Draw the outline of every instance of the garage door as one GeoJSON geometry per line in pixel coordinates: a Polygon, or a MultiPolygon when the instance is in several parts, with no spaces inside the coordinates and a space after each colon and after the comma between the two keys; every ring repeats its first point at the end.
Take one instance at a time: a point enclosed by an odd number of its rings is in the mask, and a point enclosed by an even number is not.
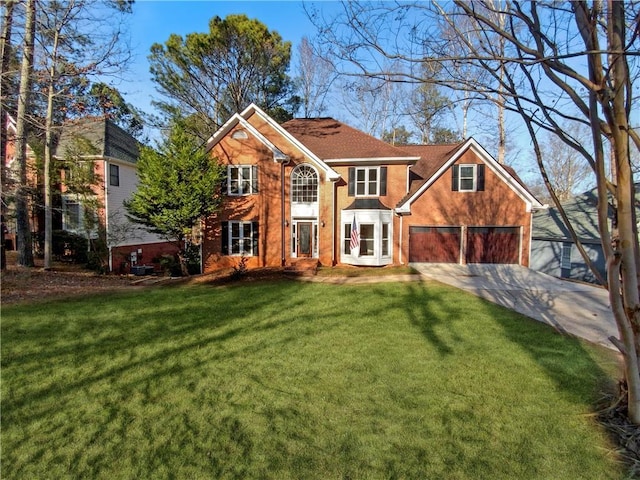
{"type": "Polygon", "coordinates": [[[468,227],[467,232],[467,254],[466,259],[467,263],[486,263],[519,264],[520,231],[519,227],[468,227]]]}
{"type": "Polygon", "coordinates": [[[409,230],[409,256],[410,262],[452,263],[458,263],[460,258],[461,232],[460,227],[424,227],[412,226],[409,230]]]}

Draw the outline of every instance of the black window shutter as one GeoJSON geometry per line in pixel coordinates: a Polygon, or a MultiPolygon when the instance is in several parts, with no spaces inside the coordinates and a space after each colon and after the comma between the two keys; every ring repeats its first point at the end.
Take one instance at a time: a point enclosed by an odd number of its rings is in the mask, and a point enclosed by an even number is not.
{"type": "Polygon", "coordinates": [[[476,168],[477,168],[477,191],[484,191],[485,187],[485,165],[483,164],[478,164],[476,168]]]}
{"type": "Polygon", "coordinates": [[[387,167],[385,166],[380,168],[380,196],[386,196],[387,194],[387,167]]]}
{"type": "Polygon", "coordinates": [[[452,168],[452,191],[458,191],[459,189],[459,166],[457,165],[453,165],[452,168]]]}
{"type": "Polygon", "coordinates": [[[225,167],[221,169],[220,180],[220,193],[223,195],[227,195],[229,191],[228,184],[228,180],[229,178],[228,173],[228,169],[229,168],[225,167]]]}
{"type": "Polygon", "coordinates": [[[253,256],[258,256],[259,236],[259,226],[258,222],[252,222],[252,240],[253,256]]]}
{"type": "Polygon", "coordinates": [[[252,192],[250,193],[258,193],[258,167],[255,165],[251,167],[252,169],[252,192]]]}
{"type": "Polygon", "coordinates": [[[348,196],[355,196],[355,167],[349,167],[348,174],[348,196]]]}
{"type": "Polygon", "coordinates": [[[229,253],[229,222],[225,221],[221,223],[222,227],[221,244],[222,242],[222,254],[224,255],[228,255],[229,253]]]}

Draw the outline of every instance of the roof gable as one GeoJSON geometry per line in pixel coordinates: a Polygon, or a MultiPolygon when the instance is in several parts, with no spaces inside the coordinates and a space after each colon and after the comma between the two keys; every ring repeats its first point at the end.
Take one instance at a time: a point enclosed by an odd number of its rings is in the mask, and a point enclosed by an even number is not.
{"type": "Polygon", "coordinates": [[[466,152],[470,150],[517,194],[527,204],[527,212],[534,208],[542,208],[543,206],[524,185],[513,170],[500,164],[477,142],[472,137],[465,142],[455,145],[445,145],[437,146],[425,145],[407,147],[415,153],[421,153],[421,157],[416,167],[412,168],[412,172],[418,177],[412,184],[409,192],[397,205],[396,212],[400,214],[410,213],[411,204],[416,200],[452,165],[466,152]]]}
{"type": "Polygon", "coordinates": [[[304,155],[308,157],[322,169],[327,175],[327,180],[336,180],[342,177],[330,167],[303,144],[300,142],[258,107],[253,103],[242,112],[234,114],[207,142],[207,150],[209,151],[227,135],[239,123],[266,146],[271,149],[274,154],[274,160],[285,161],[288,157],[251,124],[248,120],[252,115],[256,114],[286,140],[304,155]]]}

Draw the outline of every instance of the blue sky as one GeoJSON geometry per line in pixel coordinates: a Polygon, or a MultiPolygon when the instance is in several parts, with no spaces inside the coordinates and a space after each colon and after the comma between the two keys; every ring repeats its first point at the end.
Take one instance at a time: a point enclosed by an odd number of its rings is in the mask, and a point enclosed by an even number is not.
{"type": "MultiPolygon", "coordinates": [[[[302,1],[186,1],[137,0],[133,6],[133,14],[130,25],[131,41],[134,57],[134,61],[129,73],[125,75],[123,81],[115,86],[125,95],[126,100],[147,113],[151,111],[151,99],[158,96],[150,77],[147,58],[152,44],[165,42],[172,33],[184,35],[195,32],[208,32],[208,21],[215,16],[225,17],[230,14],[245,14],[249,17],[258,19],[270,29],[278,32],[284,40],[292,42],[292,51],[294,55],[301,38],[306,35],[312,37],[316,31],[304,12],[302,1]]],[[[339,7],[338,2],[323,2],[315,4],[328,9],[339,7]]],[[[291,67],[295,67],[295,59],[292,59],[291,67]]]]}
{"type": "MultiPolygon", "coordinates": [[[[215,16],[225,17],[230,14],[245,14],[249,17],[258,19],[270,29],[278,32],[284,40],[292,42],[292,56],[290,74],[295,75],[297,46],[303,36],[314,37],[316,33],[315,27],[307,17],[302,0],[278,1],[242,1],[192,0],[136,0],[133,6],[133,14],[130,20],[131,45],[133,49],[134,61],[128,73],[124,75],[123,80],[114,84],[124,95],[126,100],[144,112],[153,114],[152,99],[160,98],[150,77],[148,59],[151,45],[155,43],[164,43],[172,33],[184,36],[190,33],[208,31],[209,20],[215,16]]],[[[340,2],[327,0],[308,0],[304,4],[331,17],[342,8],[340,2]]],[[[343,111],[338,112],[330,109],[327,113],[346,122],[343,111]]],[[[150,131],[151,140],[157,139],[157,132],[150,131]]],[[[358,128],[358,122],[352,118],[351,125],[358,128]]]]}

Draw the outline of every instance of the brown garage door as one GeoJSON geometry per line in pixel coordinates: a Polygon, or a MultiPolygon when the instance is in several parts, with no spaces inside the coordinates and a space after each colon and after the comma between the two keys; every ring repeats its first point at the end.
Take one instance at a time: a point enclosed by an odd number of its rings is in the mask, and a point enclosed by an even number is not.
{"type": "Polygon", "coordinates": [[[460,255],[460,240],[461,238],[460,227],[422,227],[414,226],[409,228],[409,262],[453,263],[458,263],[460,255]]]}
{"type": "Polygon", "coordinates": [[[519,264],[519,236],[520,231],[519,227],[468,227],[467,232],[467,252],[466,259],[467,263],[486,263],[509,264],[519,264]]]}

